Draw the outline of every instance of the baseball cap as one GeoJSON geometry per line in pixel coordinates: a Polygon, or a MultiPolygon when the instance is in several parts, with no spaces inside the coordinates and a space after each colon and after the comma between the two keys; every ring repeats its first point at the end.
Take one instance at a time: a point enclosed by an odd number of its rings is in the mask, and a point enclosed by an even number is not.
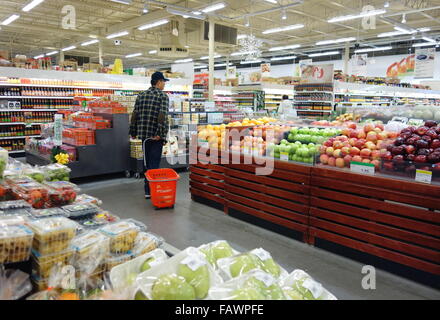
{"type": "Polygon", "coordinates": [[[169,79],[165,78],[162,72],[155,72],[152,76],[151,80],[155,80],[156,81],[158,80],[169,81],[169,79]]]}

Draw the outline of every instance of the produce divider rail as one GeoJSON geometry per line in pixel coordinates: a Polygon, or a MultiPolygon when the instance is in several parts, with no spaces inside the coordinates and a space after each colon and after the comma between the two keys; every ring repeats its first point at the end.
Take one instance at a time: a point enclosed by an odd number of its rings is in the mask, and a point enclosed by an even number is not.
{"type": "Polygon", "coordinates": [[[314,246],[320,239],[408,267],[438,278],[440,272],[440,186],[424,184],[400,179],[394,179],[379,175],[371,176],[356,174],[349,171],[280,161],[276,160],[274,172],[269,176],[257,176],[255,172],[256,164],[216,165],[198,163],[190,167],[190,190],[193,200],[214,203],[213,207],[220,208],[227,214],[236,212],[302,233],[302,241],[314,246]]]}

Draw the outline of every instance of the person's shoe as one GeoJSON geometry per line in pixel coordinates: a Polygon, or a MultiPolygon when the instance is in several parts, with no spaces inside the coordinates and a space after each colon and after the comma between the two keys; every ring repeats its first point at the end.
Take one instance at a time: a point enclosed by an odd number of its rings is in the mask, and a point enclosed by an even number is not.
{"type": "Polygon", "coordinates": [[[145,195],[145,199],[151,199],[151,195],[145,195]]]}

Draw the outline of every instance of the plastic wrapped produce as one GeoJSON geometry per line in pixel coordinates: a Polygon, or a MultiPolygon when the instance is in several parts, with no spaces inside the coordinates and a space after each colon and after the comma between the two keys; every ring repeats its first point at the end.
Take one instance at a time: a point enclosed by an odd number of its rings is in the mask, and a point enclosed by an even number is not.
{"type": "Polygon", "coordinates": [[[113,268],[117,266],[133,259],[133,257],[131,253],[126,253],[124,254],[111,254],[106,258],[104,263],[105,265],[105,270],[108,272],[110,272],[113,268]]]}
{"type": "Polygon", "coordinates": [[[71,219],[78,220],[80,220],[92,217],[92,216],[100,211],[100,208],[92,204],[71,204],[73,205],[68,205],[63,207],[64,212],[65,211],[67,216],[71,219]]]}
{"type": "Polygon", "coordinates": [[[3,266],[0,266],[0,300],[17,300],[21,298],[27,294],[32,290],[32,286],[29,277],[29,275],[19,270],[15,270],[11,269],[5,270],[3,266]]]}
{"type": "Polygon", "coordinates": [[[104,226],[98,230],[106,235],[110,238],[110,252],[115,254],[126,253],[133,249],[136,238],[139,232],[139,226],[129,219],[130,220],[123,220],[104,226]]]}
{"type": "Polygon", "coordinates": [[[186,300],[205,299],[210,288],[220,285],[223,281],[204,257],[196,248],[190,247],[161,264],[155,266],[139,275],[136,279],[136,283],[140,291],[136,292],[136,296],[142,296],[149,300],[186,300]]]}
{"type": "Polygon", "coordinates": [[[27,216],[15,215],[1,215],[0,213],[0,227],[4,226],[21,225],[25,225],[27,216]]]}
{"type": "Polygon", "coordinates": [[[227,241],[223,240],[219,240],[201,246],[198,248],[201,253],[204,254],[207,260],[213,267],[217,268],[217,260],[239,254],[239,252],[235,250],[231,247],[227,241]]]}
{"type": "Polygon", "coordinates": [[[32,217],[37,218],[51,217],[58,216],[64,216],[66,215],[65,211],[61,208],[48,208],[46,209],[36,209],[32,210],[32,217]]]}
{"type": "Polygon", "coordinates": [[[29,226],[33,231],[35,235],[34,236],[33,249],[41,255],[46,255],[66,250],[69,246],[72,239],[75,236],[77,227],[78,227],[77,223],[64,217],[54,217],[50,218],[45,218],[29,221],[29,226]]]}
{"type": "Polygon", "coordinates": [[[48,190],[42,185],[34,181],[30,182],[20,183],[16,183],[12,188],[13,192],[17,198],[25,200],[35,208],[38,209],[43,208],[48,200],[48,190]]]}
{"type": "Polygon", "coordinates": [[[23,200],[14,200],[10,201],[0,202],[0,214],[3,215],[10,215],[8,216],[17,215],[28,216],[31,214],[32,208],[30,204],[23,200]]]}
{"type": "Polygon", "coordinates": [[[281,281],[281,285],[284,291],[287,298],[294,300],[337,300],[337,298],[327,290],[319,283],[315,281],[312,277],[302,270],[297,269],[292,272],[288,277],[281,281]]]}
{"type": "Polygon", "coordinates": [[[41,255],[37,252],[33,251],[32,258],[32,274],[37,277],[45,279],[49,278],[53,267],[57,265],[63,266],[71,264],[74,251],[70,247],[64,251],[46,255],[41,255]]]}
{"type": "Polygon", "coordinates": [[[76,269],[80,274],[80,276],[84,275],[87,276],[98,273],[103,271],[105,258],[109,255],[110,249],[110,239],[102,233],[95,231],[89,231],[75,237],[72,241],[71,246],[75,250],[73,264],[76,269]]]}
{"type": "Polygon", "coordinates": [[[48,206],[53,207],[63,206],[70,204],[74,202],[78,193],[80,190],[75,184],[65,181],[52,181],[43,183],[44,186],[48,188],[49,193],[49,197],[48,206]]]}
{"type": "Polygon", "coordinates": [[[28,166],[30,167],[25,167],[23,170],[23,174],[26,176],[31,178],[37,182],[42,183],[44,180],[44,172],[38,167],[34,167],[28,166]]]}
{"type": "Polygon", "coordinates": [[[268,252],[261,248],[259,248],[247,253],[245,253],[226,258],[220,259],[217,262],[221,274],[224,279],[227,280],[237,277],[250,271],[256,269],[268,272],[278,279],[288,276],[288,272],[276,263],[268,252]]]}
{"type": "Polygon", "coordinates": [[[63,266],[56,264],[52,267],[49,278],[45,279],[35,275],[34,274],[31,278],[34,289],[38,292],[27,298],[27,300],[58,300],[62,292],[62,286],[72,288],[74,287],[74,283],[70,283],[70,281],[62,281],[66,279],[66,274],[62,272],[63,266]]]}
{"type": "Polygon", "coordinates": [[[13,263],[25,261],[29,260],[30,255],[32,246],[32,242],[34,234],[29,228],[23,225],[4,225],[0,227],[0,264],[7,263],[13,263]]]}
{"type": "Polygon", "coordinates": [[[210,289],[209,294],[209,299],[214,300],[286,300],[286,297],[281,287],[278,283],[275,277],[270,274],[260,270],[253,270],[249,272],[210,289]]]}
{"type": "Polygon", "coordinates": [[[0,181],[0,201],[7,201],[15,199],[13,197],[12,190],[10,185],[2,181],[1,183],[0,181]]]}
{"type": "Polygon", "coordinates": [[[149,232],[139,232],[135,240],[135,243],[133,248],[131,251],[134,257],[139,257],[137,256],[143,255],[156,249],[161,245],[163,244],[164,240],[163,238],[159,236],[149,232]]]}
{"type": "Polygon", "coordinates": [[[160,264],[168,260],[168,255],[161,249],[157,249],[145,254],[140,256],[132,260],[119,265],[111,269],[110,274],[111,283],[114,288],[120,288],[129,286],[133,285],[136,279],[137,275],[150,269],[155,266],[160,264]]]}
{"type": "Polygon", "coordinates": [[[75,203],[82,204],[93,204],[98,206],[102,205],[102,201],[97,198],[94,197],[86,194],[81,194],[76,197],[75,203]]]}
{"type": "Polygon", "coordinates": [[[58,164],[53,164],[42,167],[45,177],[46,181],[69,181],[69,178],[71,170],[70,168],[64,165],[58,164]]]}
{"type": "Polygon", "coordinates": [[[96,229],[100,228],[108,224],[119,221],[121,219],[115,215],[114,215],[107,211],[101,211],[93,216],[93,217],[81,220],[77,220],[81,227],[81,230],[84,231],[96,229]]]}
{"type": "Polygon", "coordinates": [[[23,169],[25,165],[21,162],[14,159],[10,158],[4,171],[3,176],[5,179],[8,178],[10,179],[22,177],[23,175],[23,169]]]}

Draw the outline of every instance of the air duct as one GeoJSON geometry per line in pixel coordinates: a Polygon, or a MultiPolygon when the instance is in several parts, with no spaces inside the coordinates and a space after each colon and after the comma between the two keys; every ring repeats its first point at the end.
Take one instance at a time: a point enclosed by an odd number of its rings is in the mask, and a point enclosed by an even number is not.
{"type": "Polygon", "coordinates": [[[184,31],[182,27],[178,21],[172,20],[167,26],[167,30],[165,35],[162,35],[158,52],[158,56],[162,57],[171,58],[183,58],[188,56],[188,49],[181,43],[181,39],[183,39],[185,35],[184,31]]]}

